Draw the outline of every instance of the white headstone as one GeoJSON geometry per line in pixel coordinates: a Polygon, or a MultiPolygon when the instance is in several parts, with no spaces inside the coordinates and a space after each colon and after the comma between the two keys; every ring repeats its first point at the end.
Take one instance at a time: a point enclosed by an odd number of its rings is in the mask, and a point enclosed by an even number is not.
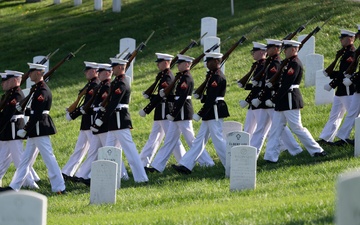
{"type": "Polygon", "coordinates": [[[331,91],[324,90],[324,86],[325,84],[329,84],[331,81],[329,77],[325,77],[322,70],[318,70],[317,72],[316,70],[316,77],[315,96],[315,103],[316,105],[327,104],[331,104],[335,95],[335,92],[333,88],[331,91]]]}
{"type": "Polygon", "coordinates": [[[121,172],[122,154],[122,150],[118,148],[110,146],[105,146],[98,149],[98,160],[109,160],[117,163],[118,165],[118,170],[116,175],[117,179],[117,188],[120,189],[121,185],[121,172]]]}
{"type": "Polygon", "coordinates": [[[337,197],[335,219],[335,224],[340,225],[360,225],[360,197],[359,193],[360,187],[360,170],[355,170],[353,171],[341,174],[338,178],[337,187],[337,197]]]}
{"type": "Polygon", "coordinates": [[[55,5],[62,3],[61,2],[61,0],[55,0],[53,1],[55,5]]]}
{"type": "Polygon", "coordinates": [[[240,132],[241,130],[242,132],[242,124],[236,121],[226,121],[224,122],[223,123],[223,137],[226,139],[228,133],[236,131],[240,132]]]}
{"type": "MultiPolygon", "coordinates": [[[[214,36],[211,36],[203,38],[204,40],[204,44],[203,42],[204,48],[204,52],[205,52],[209,49],[216,44],[220,45],[220,38],[214,36]]],[[[225,64],[221,66],[221,70],[225,75],[225,64]]],[[[213,52],[220,53],[220,47],[219,47],[213,51],[210,52],[213,52]]],[[[205,60],[204,63],[204,67],[207,68],[205,60]]],[[[206,59],[205,55],[203,61],[204,60],[206,59]]]]}
{"type": "MultiPolygon", "coordinates": [[[[33,57],[33,63],[39,63],[46,57],[44,56],[37,56],[33,57]]],[[[29,77],[26,81],[26,88],[31,88],[31,87],[34,83],[29,77]]],[[[49,59],[47,62],[42,65],[46,65],[48,67],[45,69],[45,73],[49,71],[49,68],[50,64],[49,59]]]]}
{"type": "Polygon", "coordinates": [[[115,12],[121,12],[121,0],[113,0],[112,3],[112,11],[115,12]]]}
{"type": "Polygon", "coordinates": [[[316,71],[325,69],[324,68],[324,59],[323,55],[317,54],[308,54],[306,57],[305,66],[306,70],[305,71],[305,87],[314,86],[315,86],[316,80],[316,71]]]}
{"type": "MultiPolygon", "coordinates": [[[[120,57],[122,58],[126,57],[127,53],[131,53],[130,54],[136,49],[136,40],[132,38],[123,38],[119,40],[121,41],[120,42],[119,53],[123,53],[127,48],[128,50],[120,57]]],[[[125,75],[130,77],[131,78],[130,81],[134,80],[133,79],[133,65],[135,62],[136,56],[134,59],[127,70],[125,75]]],[[[131,83],[132,82],[128,83],[131,84],[131,83]]]]}
{"type": "MultiPolygon", "coordinates": [[[[311,36],[307,42],[306,42],[298,53],[298,56],[300,60],[304,65],[305,63],[307,54],[314,54],[315,52],[315,38],[313,35],[312,38],[311,36]]],[[[298,41],[300,42],[308,35],[301,35],[298,37],[298,41]]]]}
{"type": "Polygon", "coordinates": [[[355,119],[355,139],[354,152],[354,156],[357,157],[360,155],[360,117],[359,117],[355,119]]]}
{"type": "Polygon", "coordinates": [[[45,225],[47,221],[47,197],[41,194],[31,191],[20,190],[19,192],[12,191],[8,191],[0,194],[0,224],[9,225],[45,225]]]}
{"type": "Polygon", "coordinates": [[[97,11],[99,11],[103,9],[103,1],[101,0],[94,0],[94,9],[97,11]]]}
{"type": "Polygon", "coordinates": [[[0,179],[0,187],[2,187],[2,179],[0,179]]]}
{"type": "Polygon", "coordinates": [[[107,160],[97,160],[92,163],[91,170],[90,198],[90,204],[116,203],[117,178],[116,173],[117,175],[118,166],[115,162],[107,160]]]}
{"type": "Polygon", "coordinates": [[[226,141],[226,159],[225,172],[225,176],[228,177],[230,176],[231,164],[231,148],[235,146],[242,145],[249,145],[250,140],[249,133],[244,132],[240,131],[241,132],[236,131],[235,132],[231,132],[227,134],[226,141]]]}
{"type": "Polygon", "coordinates": [[[82,4],[82,0],[74,0],[74,6],[78,6],[82,4]]]}
{"type": "Polygon", "coordinates": [[[233,190],[255,189],[256,185],[256,168],[257,164],[256,162],[257,157],[256,148],[251,146],[236,146],[231,149],[231,160],[230,183],[230,190],[235,191],[233,190]]]}
{"type": "Polygon", "coordinates": [[[217,19],[212,17],[205,17],[201,19],[201,32],[200,37],[202,37],[207,31],[207,33],[201,40],[201,45],[205,44],[204,43],[204,39],[207,37],[212,36],[217,36],[217,19]]]}

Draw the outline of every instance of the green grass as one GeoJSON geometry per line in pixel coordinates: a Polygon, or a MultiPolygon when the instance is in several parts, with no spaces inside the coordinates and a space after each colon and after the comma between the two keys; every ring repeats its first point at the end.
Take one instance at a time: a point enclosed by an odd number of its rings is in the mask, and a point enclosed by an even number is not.
{"type": "MultiPolygon", "coordinates": [[[[228,84],[226,99],[231,115],[227,120],[244,121],[246,110],[238,107],[238,100],[246,98],[247,92],[238,89],[235,81],[248,72],[252,61],[249,52],[252,47],[251,41],[265,42],[265,38],[282,38],[315,16],[302,34],[308,33],[328,18],[333,17],[316,36],[316,53],[324,55],[326,67],[333,59],[335,51],[340,48],[338,37],[340,27],[355,31],[360,14],[359,3],[350,1],[334,0],[269,1],[265,0],[253,1],[249,0],[235,1],[235,15],[231,16],[229,1],[203,0],[192,1],[186,0],[123,0],[122,13],[112,13],[110,0],[104,1],[104,11],[93,11],[93,1],[83,1],[82,6],[74,7],[73,1],[63,0],[61,4],[53,5],[51,0],[45,0],[39,3],[27,4],[23,1],[0,1],[0,71],[7,69],[27,71],[27,63],[36,55],[45,55],[60,47],[59,51],[51,60],[52,67],[71,51],[86,43],[85,47],[70,61],[62,65],[50,80],[49,85],[53,92],[53,105],[51,113],[59,133],[51,137],[56,156],[61,167],[65,164],[74,148],[80,124],[79,120],[67,122],[64,115],[66,109],[76,98],[77,92],[86,82],[82,73],[83,61],[107,62],[118,53],[120,38],[129,37],[135,38],[138,44],[146,39],[152,30],[156,31],[143,52],[139,53],[134,66],[135,77],[132,86],[131,112],[134,126],[132,135],[139,152],[147,140],[152,124],[152,115],[142,118],[136,113],[148,103],[140,95],[153,81],[157,72],[154,62],[156,52],[175,54],[184,48],[192,40],[200,37],[200,19],[209,16],[218,18],[218,36],[222,39],[233,37],[221,47],[223,53],[244,34],[257,25],[256,31],[250,34],[247,41],[233,52],[226,64],[226,73],[228,84]]],[[[336,194],[335,186],[338,175],[360,165],[359,160],[353,157],[353,147],[337,148],[331,146],[324,149],[330,153],[326,158],[311,158],[306,151],[295,158],[283,152],[277,165],[269,165],[264,162],[261,155],[258,161],[256,190],[251,191],[229,192],[229,179],[224,178],[224,171],[211,143],[206,146],[216,163],[214,168],[196,167],[190,176],[180,176],[168,166],[163,174],[149,174],[150,183],[145,186],[136,184],[131,180],[122,182],[122,189],[117,192],[117,203],[113,205],[90,205],[89,188],[81,184],[67,184],[68,196],[58,196],[51,194],[45,166],[40,156],[34,166],[42,179],[39,192],[48,196],[48,224],[325,224],[333,224],[336,194]]],[[[302,83],[301,89],[305,102],[305,108],[301,111],[303,123],[316,140],[328,118],[331,105],[314,106],[314,88],[305,88],[302,83]]],[[[200,84],[204,78],[205,68],[200,64],[192,70],[196,84],[200,84]]],[[[14,170],[12,166],[2,181],[6,185],[10,183],[14,170]]],[[[190,49],[187,54],[196,57],[201,54],[202,48],[190,49]]],[[[193,101],[195,109],[199,110],[201,106],[199,102],[193,101]]],[[[201,123],[194,122],[195,131],[201,123]]],[[[172,157],[170,164],[176,161],[172,157]]]]}

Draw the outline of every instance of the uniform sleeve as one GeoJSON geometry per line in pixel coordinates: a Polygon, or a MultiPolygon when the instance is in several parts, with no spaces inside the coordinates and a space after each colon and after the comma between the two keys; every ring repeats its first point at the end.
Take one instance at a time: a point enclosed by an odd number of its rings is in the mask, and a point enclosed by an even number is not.
{"type": "Polygon", "coordinates": [[[281,79],[281,85],[278,90],[275,94],[272,99],[278,99],[282,98],[285,94],[287,94],[291,86],[294,82],[298,75],[299,75],[301,67],[296,63],[289,63],[288,66],[287,70],[283,71],[281,79]]]}
{"type": "Polygon", "coordinates": [[[46,110],[45,107],[45,102],[49,101],[49,94],[45,88],[40,88],[39,90],[35,92],[33,97],[32,100],[31,109],[33,112],[34,113],[30,114],[29,119],[27,123],[24,128],[25,130],[33,128],[36,124],[36,123],[42,119],[42,115],[44,110],[46,110]]]}
{"type": "Polygon", "coordinates": [[[213,109],[213,106],[217,97],[220,96],[221,86],[224,85],[224,81],[225,83],[225,88],[226,86],[226,80],[224,80],[219,76],[212,76],[207,85],[207,95],[206,100],[203,106],[200,110],[198,114],[202,117],[207,114],[209,110],[213,109]]]}
{"type": "Polygon", "coordinates": [[[126,91],[126,86],[124,83],[120,82],[120,84],[113,88],[112,89],[110,95],[111,93],[111,96],[108,104],[106,107],[105,113],[102,118],[104,120],[105,120],[110,117],[111,114],[113,113],[123,97],[126,91]]]}

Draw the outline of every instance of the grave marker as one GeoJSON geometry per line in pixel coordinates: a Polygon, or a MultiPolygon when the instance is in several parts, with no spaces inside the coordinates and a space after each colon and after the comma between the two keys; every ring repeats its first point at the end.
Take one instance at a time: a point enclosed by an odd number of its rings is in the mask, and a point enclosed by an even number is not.
{"type": "Polygon", "coordinates": [[[122,150],[116,147],[109,146],[105,146],[98,149],[98,160],[107,160],[111,161],[116,162],[118,166],[117,169],[117,175],[116,173],[117,181],[117,189],[120,189],[121,185],[121,171],[122,165],[121,167],[122,159],[122,150]]]}
{"type": "Polygon", "coordinates": [[[236,131],[242,131],[242,124],[238,122],[234,121],[227,121],[223,122],[223,137],[226,139],[228,133],[236,131]]]}
{"type": "Polygon", "coordinates": [[[217,19],[212,17],[205,17],[201,19],[201,32],[200,37],[202,37],[207,31],[207,34],[201,40],[201,45],[204,45],[204,39],[207,37],[212,36],[216,37],[217,35],[217,19]]]}
{"type": "MultiPolygon", "coordinates": [[[[120,38],[119,52],[122,53],[127,49],[128,49],[121,57],[123,60],[127,55],[129,53],[131,54],[136,48],[136,40],[132,38],[122,38],[121,40],[120,38]]],[[[130,80],[129,84],[131,85],[131,83],[133,79],[133,65],[135,62],[136,57],[135,57],[127,70],[125,74],[127,76],[131,79],[128,80],[130,80]]]]}
{"type": "Polygon", "coordinates": [[[354,152],[354,156],[357,157],[360,155],[360,117],[359,117],[355,119],[355,139],[354,152]]]}
{"type": "Polygon", "coordinates": [[[324,86],[325,84],[329,84],[331,81],[329,77],[325,77],[322,70],[318,70],[317,72],[316,70],[316,78],[315,97],[315,103],[316,105],[325,104],[331,104],[335,95],[335,92],[333,88],[331,91],[328,91],[324,90],[324,86]]]}
{"type": "Polygon", "coordinates": [[[234,191],[234,190],[255,189],[256,185],[256,180],[257,152],[255,147],[249,146],[236,146],[231,149],[231,159],[230,182],[230,190],[234,191]]]}
{"type": "Polygon", "coordinates": [[[234,131],[236,132],[229,132],[226,138],[226,161],[225,172],[225,176],[228,177],[230,176],[231,164],[231,148],[235,146],[242,145],[249,145],[249,133],[244,132],[240,131],[241,132],[234,131]]]}
{"type": "Polygon", "coordinates": [[[91,170],[90,198],[90,204],[116,203],[117,178],[116,174],[118,169],[116,168],[118,167],[117,163],[112,161],[106,160],[97,160],[92,163],[91,170]]]}
{"type": "Polygon", "coordinates": [[[323,70],[324,68],[324,59],[323,55],[317,54],[308,54],[306,57],[305,66],[306,70],[305,71],[305,87],[314,86],[315,86],[316,82],[316,72],[319,70],[323,70]]]}
{"type": "Polygon", "coordinates": [[[11,191],[7,191],[0,194],[0,224],[9,225],[45,225],[47,220],[47,197],[41,194],[32,191],[20,190],[19,192],[11,191]]]}

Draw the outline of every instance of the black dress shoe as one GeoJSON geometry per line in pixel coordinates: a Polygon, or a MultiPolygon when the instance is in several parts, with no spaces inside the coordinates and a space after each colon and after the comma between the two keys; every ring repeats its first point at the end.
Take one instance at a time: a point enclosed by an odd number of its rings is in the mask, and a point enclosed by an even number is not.
{"type": "Polygon", "coordinates": [[[189,175],[187,174],[191,174],[192,171],[190,170],[186,167],[182,165],[177,165],[173,164],[172,167],[173,168],[178,172],[184,174],[189,175]]]}
{"type": "Polygon", "coordinates": [[[15,191],[9,186],[5,187],[0,187],[0,192],[11,191],[15,191]]]}
{"type": "Polygon", "coordinates": [[[90,178],[88,179],[80,178],[80,182],[90,187],[91,179],[90,178]]]}
{"type": "Polygon", "coordinates": [[[345,141],[349,144],[354,146],[354,140],[349,139],[345,139],[345,141]]]}
{"type": "Polygon", "coordinates": [[[155,172],[159,173],[161,172],[156,169],[152,167],[144,167],[145,171],[147,172],[154,173],[155,172]]]}
{"type": "Polygon", "coordinates": [[[328,154],[324,151],[320,152],[313,153],[315,154],[312,156],[317,157],[323,157],[327,155],[328,154]]]}
{"type": "Polygon", "coordinates": [[[318,139],[320,140],[316,141],[318,144],[323,145],[330,145],[331,146],[335,144],[333,142],[329,142],[322,139],[318,139]]]}
{"type": "Polygon", "coordinates": [[[336,146],[344,146],[348,144],[347,142],[341,139],[335,142],[333,142],[333,145],[336,146]]]}
{"type": "Polygon", "coordinates": [[[269,164],[276,164],[278,163],[273,161],[267,160],[264,161],[267,162],[269,164]]]}
{"type": "Polygon", "coordinates": [[[62,174],[63,178],[65,181],[70,180],[71,177],[63,173],[62,174]]]}

